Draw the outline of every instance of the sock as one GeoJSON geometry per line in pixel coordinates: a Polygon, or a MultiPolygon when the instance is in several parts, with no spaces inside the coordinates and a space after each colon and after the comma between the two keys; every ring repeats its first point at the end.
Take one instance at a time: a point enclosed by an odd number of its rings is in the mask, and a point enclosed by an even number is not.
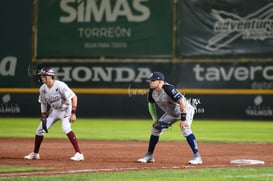
{"type": "Polygon", "coordinates": [[[151,134],[149,143],[148,152],[149,154],[153,154],[155,147],[158,142],[159,138],[159,136],[156,136],[152,135],[151,134]]]}
{"type": "Polygon", "coordinates": [[[73,131],[70,131],[67,135],[74,148],[75,152],[77,152],[81,153],[78,143],[78,142],[75,135],[73,131]]]}
{"type": "Polygon", "coordinates": [[[43,140],[44,136],[35,135],[34,152],[33,150],[34,153],[39,153],[40,146],[43,140]]]}
{"type": "Polygon", "coordinates": [[[192,150],[195,155],[199,155],[197,143],[194,135],[192,134],[190,134],[190,135],[186,137],[187,141],[190,146],[192,150]]]}

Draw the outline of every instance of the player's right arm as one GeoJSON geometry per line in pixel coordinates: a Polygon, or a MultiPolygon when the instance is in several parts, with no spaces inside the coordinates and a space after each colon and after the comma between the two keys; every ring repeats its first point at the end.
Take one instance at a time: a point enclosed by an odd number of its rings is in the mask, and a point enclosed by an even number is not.
{"type": "Polygon", "coordinates": [[[148,109],[154,123],[158,120],[157,115],[156,107],[155,102],[152,96],[153,89],[150,89],[149,91],[147,101],[148,99],[148,109]]]}
{"type": "Polygon", "coordinates": [[[47,114],[48,109],[47,102],[45,99],[44,92],[43,94],[44,91],[42,87],[40,89],[39,99],[38,97],[38,101],[40,104],[42,117],[44,115],[42,114],[47,114]]]}
{"type": "Polygon", "coordinates": [[[155,103],[149,102],[148,103],[148,109],[153,121],[157,121],[157,113],[155,103]]]}
{"type": "Polygon", "coordinates": [[[42,128],[46,131],[44,132],[48,133],[47,122],[47,115],[48,117],[47,110],[48,112],[47,107],[47,102],[46,102],[44,94],[41,88],[40,87],[40,92],[38,100],[39,104],[40,102],[41,110],[41,116],[42,128]]]}

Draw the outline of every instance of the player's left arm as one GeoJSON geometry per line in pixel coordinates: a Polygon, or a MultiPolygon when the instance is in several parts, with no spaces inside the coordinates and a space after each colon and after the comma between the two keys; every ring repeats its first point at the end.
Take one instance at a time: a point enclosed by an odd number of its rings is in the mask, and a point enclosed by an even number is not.
{"type": "Polygon", "coordinates": [[[180,123],[180,127],[181,129],[187,127],[188,127],[188,125],[186,121],[186,114],[187,116],[186,107],[186,102],[184,98],[180,98],[178,101],[179,106],[180,105],[181,116],[180,120],[181,119],[180,123]]]}
{"type": "Polygon", "coordinates": [[[62,97],[66,100],[69,105],[70,103],[72,107],[71,110],[70,121],[71,123],[75,122],[77,117],[76,116],[77,107],[78,101],[77,95],[70,89],[66,83],[62,82],[62,87],[60,88],[62,97]]]}
{"type": "Polygon", "coordinates": [[[76,121],[76,116],[77,104],[78,100],[76,95],[74,95],[71,100],[72,105],[72,109],[70,119],[71,123],[72,122],[76,121]]]}

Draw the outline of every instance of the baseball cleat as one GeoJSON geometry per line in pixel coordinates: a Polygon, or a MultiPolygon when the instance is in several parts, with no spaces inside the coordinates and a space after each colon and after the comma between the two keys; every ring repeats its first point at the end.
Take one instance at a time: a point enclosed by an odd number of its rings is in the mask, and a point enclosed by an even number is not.
{"type": "Polygon", "coordinates": [[[76,152],[74,156],[70,158],[72,161],[80,161],[84,160],[84,155],[82,153],[76,152]]]}
{"type": "Polygon", "coordinates": [[[37,153],[31,152],[31,153],[25,156],[24,155],[24,159],[29,160],[40,159],[40,157],[39,153],[37,153]]]}
{"type": "Polygon", "coordinates": [[[144,163],[154,163],[155,161],[155,160],[152,154],[147,154],[142,158],[138,159],[137,162],[144,163]]]}
{"type": "Polygon", "coordinates": [[[189,159],[189,164],[197,165],[198,164],[202,164],[203,163],[201,157],[199,156],[194,156],[190,161],[189,159]]]}

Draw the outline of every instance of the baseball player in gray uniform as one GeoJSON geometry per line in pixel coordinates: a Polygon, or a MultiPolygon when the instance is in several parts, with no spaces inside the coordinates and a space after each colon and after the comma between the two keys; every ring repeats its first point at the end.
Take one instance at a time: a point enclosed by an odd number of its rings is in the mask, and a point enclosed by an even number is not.
{"type": "Polygon", "coordinates": [[[76,121],[77,95],[76,97],[75,93],[63,82],[55,79],[54,80],[55,72],[52,68],[48,67],[44,67],[39,74],[40,80],[43,84],[40,88],[40,92],[38,101],[40,102],[41,106],[41,121],[36,131],[34,146],[34,151],[24,157],[24,159],[32,160],[33,159],[40,159],[39,150],[45,134],[51,126],[59,120],[62,120],[62,127],[63,131],[67,136],[74,147],[75,153],[70,159],[74,161],[79,161],[84,160],[84,156],[81,152],[75,135],[71,128],[71,123],[76,121]]]}
{"type": "Polygon", "coordinates": [[[194,113],[195,111],[193,107],[177,89],[172,85],[164,81],[165,77],[161,72],[153,72],[149,80],[150,88],[148,94],[148,109],[153,121],[153,128],[152,128],[147,152],[144,157],[137,160],[137,162],[146,163],[151,163],[155,162],[154,155],[153,157],[154,150],[159,140],[159,136],[173,124],[180,119],[180,126],[181,130],[189,145],[193,153],[193,158],[188,162],[191,164],[202,164],[202,160],[198,149],[197,142],[193,133],[190,126],[193,120],[194,113]],[[156,107],[155,103],[165,112],[158,120],[157,116],[156,107]]]}

